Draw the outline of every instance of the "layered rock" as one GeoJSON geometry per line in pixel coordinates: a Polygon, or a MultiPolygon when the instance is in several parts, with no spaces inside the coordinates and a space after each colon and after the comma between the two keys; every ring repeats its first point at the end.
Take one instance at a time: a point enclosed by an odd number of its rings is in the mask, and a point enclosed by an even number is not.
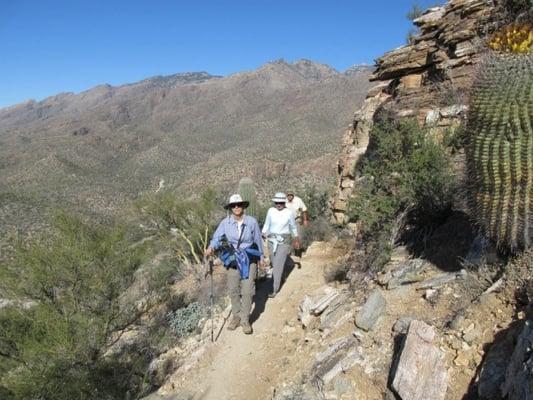
{"type": "Polygon", "coordinates": [[[348,200],[356,183],[356,166],[361,156],[365,153],[369,140],[369,133],[374,122],[377,110],[385,110],[400,118],[409,117],[417,118],[420,123],[431,126],[431,132],[439,138],[447,128],[458,126],[467,108],[467,94],[471,84],[474,71],[484,51],[484,37],[498,26],[498,11],[492,0],[450,0],[444,6],[430,8],[421,16],[413,21],[420,31],[409,44],[386,53],[376,61],[376,69],[370,80],[379,82],[377,86],[370,90],[364,103],[360,110],[356,112],[353,122],[345,133],[342,145],[342,154],[338,164],[338,184],[337,191],[332,201],[332,207],[335,223],[347,223],[346,211],[348,200]]]}

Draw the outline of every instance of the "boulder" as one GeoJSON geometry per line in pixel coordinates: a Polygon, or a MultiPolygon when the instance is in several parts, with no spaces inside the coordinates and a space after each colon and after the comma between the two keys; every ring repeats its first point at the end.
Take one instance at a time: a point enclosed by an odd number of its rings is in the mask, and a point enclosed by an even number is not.
{"type": "Polygon", "coordinates": [[[433,328],[422,321],[415,320],[411,322],[395,371],[393,374],[392,388],[399,395],[402,400],[444,400],[446,395],[448,376],[444,360],[444,354],[437,346],[438,342],[438,338],[433,328]]]}
{"type": "Polygon", "coordinates": [[[508,400],[533,400],[533,321],[525,321],[524,327],[518,338],[518,340],[513,352],[505,374],[505,381],[502,387],[502,394],[508,400]]]}
{"type": "Polygon", "coordinates": [[[356,314],[355,322],[356,326],[366,331],[372,330],[372,329],[379,318],[385,310],[386,306],[386,302],[380,291],[376,289],[370,295],[360,311],[356,314]]]}
{"type": "Polygon", "coordinates": [[[513,342],[512,337],[507,337],[502,340],[492,345],[486,356],[479,373],[477,391],[480,399],[485,400],[497,400],[501,399],[501,387],[505,380],[505,374],[507,366],[513,350],[513,342]]]}

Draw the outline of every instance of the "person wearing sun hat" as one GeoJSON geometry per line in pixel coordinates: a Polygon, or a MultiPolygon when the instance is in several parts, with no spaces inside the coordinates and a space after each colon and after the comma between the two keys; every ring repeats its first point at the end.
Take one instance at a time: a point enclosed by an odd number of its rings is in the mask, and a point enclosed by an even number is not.
{"type": "Polygon", "coordinates": [[[255,293],[255,281],[258,265],[263,263],[263,242],[259,225],[256,219],[245,214],[245,209],[249,206],[249,201],[244,201],[239,194],[233,194],[223,209],[229,210],[228,215],[219,224],[205,253],[206,256],[212,256],[219,247],[224,238],[236,250],[243,250],[255,248],[259,256],[249,259],[249,267],[245,277],[234,262],[226,267],[227,281],[227,289],[231,300],[233,317],[228,325],[227,330],[234,330],[241,324],[244,334],[252,334],[252,328],[249,320],[252,304],[252,299],[255,293]]]}
{"type": "Polygon", "coordinates": [[[273,270],[273,290],[268,296],[272,298],[275,297],[281,286],[281,280],[287,258],[291,250],[291,238],[294,238],[294,244],[295,248],[299,248],[299,236],[294,216],[291,210],[286,208],[287,198],[283,192],[277,192],[272,199],[274,206],[268,210],[262,230],[263,236],[267,238],[268,242],[270,258],[273,270]]]}

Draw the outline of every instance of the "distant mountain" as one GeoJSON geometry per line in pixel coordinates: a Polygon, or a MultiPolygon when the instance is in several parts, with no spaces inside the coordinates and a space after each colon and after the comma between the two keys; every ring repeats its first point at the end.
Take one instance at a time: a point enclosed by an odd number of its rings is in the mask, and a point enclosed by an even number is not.
{"type": "Polygon", "coordinates": [[[368,71],[373,72],[375,68],[373,66],[367,65],[353,65],[345,70],[344,73],[347,76],[365,76],[370,72],[368,71]]]}
{"type": "Polygon", "coordinates": [[[371,67],[361,67],[356,74],[341,73],[326,65],[303,60],[290,63],[279,59],[254,70],[223,77],[197,72],[154,77],[135,83],[119,86],[101,85],[78,94],[62,93],[39,102],[31,101],[0,110],[0,225],[25,228],[36,221],[47,207],[73,208],[96,216],[112,214],[141,192],[157,188],[159,180],[164,179],[166,187],[182,188],[184,195],[213,184],[231,191],[242,176],[250,176],[258,182],[264,192],[284,187],[281,182],[324,182],[334,178],[334,164],[341,136],[367,91],[371,67]]]}

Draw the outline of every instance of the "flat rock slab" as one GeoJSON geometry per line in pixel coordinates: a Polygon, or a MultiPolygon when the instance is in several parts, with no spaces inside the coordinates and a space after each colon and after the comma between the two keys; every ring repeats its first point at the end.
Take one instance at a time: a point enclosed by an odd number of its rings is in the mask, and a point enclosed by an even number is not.
{"type": "Polygon", "coordinates": [[[448,378],[447,372],[442,351],[437,346],[438,338],[433,328],[422,321],[413,320],[410,325],[394,376],[392,387],[402,400],[444,400],[446,394],[448,378]]]}
{"type": "Polygon", "coordinates": [[[423,281],[419,284],[418,288],[419,290],[428,289],[432,289],[439,288],[449,283],[454,281],[459,278],[465,278],[467,274],[466,271],[463,270],[457,273],[446,273],[438,275],[423,281]]]}
{"type": "Polygon", "coordinates": [[[371,294],[365,303],[362,308],[357,314],[355,319],[355,323],[357,327],[366,331],[372,330],[372,329],[379,318],[385,310],[386,306],[386,302],[380,291],[376,289],[371,294]]]}
{"type": "Polygon", "coordinates": [[[387,265],[384,272],[378,277],[378,281],[381,285],[386,286],[388,290],[394,289],[403,285],[409,284],[421,281],[424,279],[424,269],[426,262],[421,259],[413,259],[401,262],[394,262],[387,265]]]}
{"type": "Polygon", "coordinates": [[[349,369],[358,361],[362,359],[355,350],[356,339],[351,336],[339,338],[324,351],[315,355],[315,361],[310,371],[307,376],[310,380],[314,380],[318,378],[322,379],[326,378],[328,382],[344,370],[349,369]]]}

